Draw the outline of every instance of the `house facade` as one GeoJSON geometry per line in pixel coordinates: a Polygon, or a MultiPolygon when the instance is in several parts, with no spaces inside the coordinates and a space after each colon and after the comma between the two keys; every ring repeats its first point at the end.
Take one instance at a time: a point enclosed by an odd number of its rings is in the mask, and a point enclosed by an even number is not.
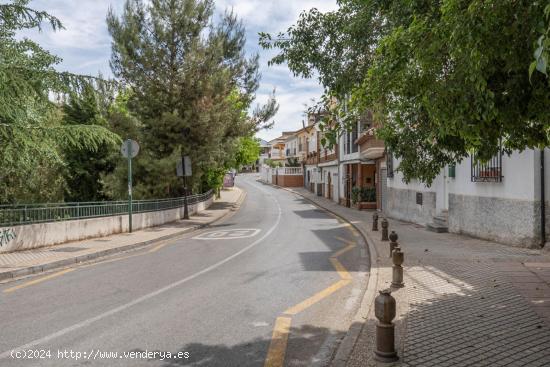
{"type": "Polygon", "coordinates": [[[283,166],[286,159],[285,154],[285,148],[286,136],[281,136],[268,142],[269,149],[268,158],[275,163],[283,166]]]}
{"type": "Polygon", "coordinates": [[[390,217],[424,225],[433,230],[464,234],[508,244],[525,247],[538,247],[544,242],[542,236],[550,230],[549,200],[550,194],[549,180],[544,177],[550,170],[550,151],[548,148],[543,151],[529,149],[522,152],[514,152],[509,156],[505,154],[499,154],[487,163],[479,163],[471,156],[461,162],[442,170],[430,187],[418,182],[404,183],[401,173],[392,169],[399,166],[399,161],[392,157],[389,161],[387,186],[388,198],[386,214],[390,217]],[[541,155],[547,156],[541,166],[541,155]],[[543,196],[545,200],[545,209],[541,205],[543,196]]]}

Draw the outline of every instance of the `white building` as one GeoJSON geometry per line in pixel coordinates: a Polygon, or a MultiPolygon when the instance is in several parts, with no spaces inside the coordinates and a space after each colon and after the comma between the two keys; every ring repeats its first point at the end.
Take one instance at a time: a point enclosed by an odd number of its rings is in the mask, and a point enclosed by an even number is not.
{"type": "MultiPolygon", "coordinates": [[[[521,153],[515,152],[509,156],[505,154],[496,157],[488,164],[478,164],[470,157],[452,167],[445,167],[430,187],[418,182],[404,183],[400,172],[393,170],[393,178],[388,166],[388,199],[386,214],[390,217],[426,225],[433,230],[443,231],[448,228],[449,232],[466,234],[481,238],[524,247],[539,247],[542,242],[543,226],[547,234],[550,230],[550,218],[549,211],[550,185],[548,177],[543,185],[544,171],[549,178],[550,166],[550,150],[545,148],[545,158],[544,170],[541,169],[541,151],[528,149],[521,153]],[[544,210],[540,204],[544,194],[546,205],[544,210]]],[[[399,161],[391,159],[394,168],[398,167],[399,161]]]]}

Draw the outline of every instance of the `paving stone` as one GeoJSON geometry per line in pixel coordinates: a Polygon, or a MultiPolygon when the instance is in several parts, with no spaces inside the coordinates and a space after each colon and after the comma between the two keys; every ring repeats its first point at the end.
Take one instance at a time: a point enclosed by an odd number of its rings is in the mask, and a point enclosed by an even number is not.
{"type": "MultiPolygon", "coordinates": [[[[390,229],[398,232],[400,245],[405,255],[405,287],[399,292],[405,292],[406,311],[400,316],[406,327],[406,335],[401,335],[403,348],[402,365],[411,366],[454,366],[550,366],[550,302],[550,254],[536,250],[512,247],[455,234],[428,232],[416,225],[389,219],[390,229]]],[[[380,233],[370,232],[372,212],[362,212],[346,208],[310,194],[305,190],[297,189],[302,193],[319,204],[356,223],[360,230],[371,237],[379,254],[387,254],[387,244],[380,241],[380,233]]],[[[365,363],[365,343],[358,342],[348,362],[348,367],[371,366],[365,363]]],[[[380,271],[379,284],[385,285],[391,277],[391,271],[380,271]]],[[[390,259],[381,256],[378,265],[390,270],[390,259]]],[[[361,335],[360,340],[367,340],[374,335],[361,335]]]]}

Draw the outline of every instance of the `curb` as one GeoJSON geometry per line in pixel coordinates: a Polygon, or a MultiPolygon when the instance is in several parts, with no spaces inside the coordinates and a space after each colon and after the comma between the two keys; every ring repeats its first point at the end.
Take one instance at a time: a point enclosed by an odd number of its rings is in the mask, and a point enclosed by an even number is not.
{"type": "Polygon", "coordinates": [[[378,261],[379,255],[371,237],[348,219],[321,205],[298,192],[291,189],[276,185],[268,184],[300,196],[317,207],[326,211],[348,223],[356,229],[361,235],[366,244],[369,255],[369,278],[365,292],[357,313],[353,319],[350,327],[345,336],[340,343],[329,366],[336,367],[344,367],[353,351],[362,329],[365,324],[366,319],[373,317],[374,313],[374,309],[372,305],[376,296],[378,286],[379,272],[378,261]],[[368,312],[361,312],[366,309],[368,312]],[[374,253],[375,258],[371,257],[374,253]]]}
{"type": "Polygon", "coordinates": [[[137,249],[178,237],[186,233],[195,231],[209,226],[225,218],[239,209],[246,196],[246,192],[239,188],[241,191],[239,198],[232,204],[236,206],[235,210],[230,210],[220,217],[215,219],[208,223],[197,225],[193,225],[175,233],[157,238],[127,245],[100,251],[67,259],[60,260],[40,265],[36,265],[0,273],[0,281],[8,280],[33,274],[37,274],[51,270],[77,264],[118,253],[137,249]]]}

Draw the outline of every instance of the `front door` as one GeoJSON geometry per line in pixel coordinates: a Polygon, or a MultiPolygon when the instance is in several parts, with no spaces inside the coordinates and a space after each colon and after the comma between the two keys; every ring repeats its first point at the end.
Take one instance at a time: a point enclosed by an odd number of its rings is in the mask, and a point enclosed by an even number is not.
{"type": "Polygon", "coordinates": [[[439,181],[435,183],[436,185],[436,208],[437,214],[448,211],[448,186],[449,182],[448,173],[448,167],[445,167],[442,171],[439,181]]]}

